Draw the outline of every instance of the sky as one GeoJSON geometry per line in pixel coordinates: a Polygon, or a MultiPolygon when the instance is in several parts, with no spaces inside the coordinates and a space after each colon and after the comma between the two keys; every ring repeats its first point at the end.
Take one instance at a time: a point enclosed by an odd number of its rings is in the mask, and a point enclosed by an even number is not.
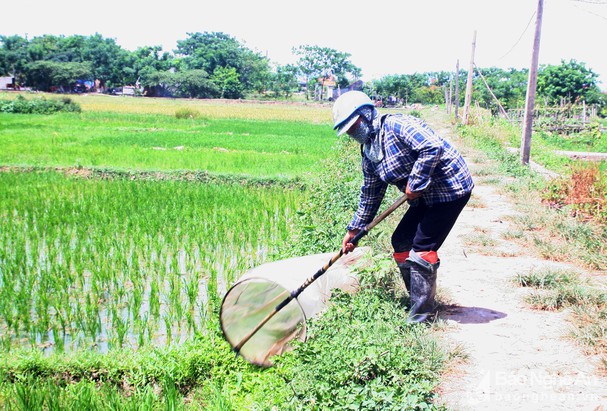
{"type": "MultiPolygon", "coordinates": [[[[0,34],[26,36],[30,39],[44,34],[65,35],[92,35],[97,33],[106,38],[112,38],[125,49],[132,50],[144,46],[160,46],[171,53],[176,47],[176,41],[188,38],[188,33],[203,32],[222,32],[233,37],[250,49],[265,55],[274,63],[282,65],[297,61],[291,50],[299,45],[311,45],[331,48],[351,55],[350,61],[362,70],[363,80],[367,81],[394,74],[409,74],[433,71],[454,71],[458,60],[460,69],[468,70],[470,63],[473,37],[476,30],[475,64],[480,68],[492,67],[521,69],[530,67],[538,0],[381,0],[371,1],[349,0],[291,2],[283,0],[172,0],[168,2],[133,0],[107,0],[100,2],[65,0],[22,0],[11,15],[7,14],[0,24],[0,34]]],[[[556,65],[572,59],[581,62],[599,76],[599,87],[607,92],[607,0],[544,0],[539,63],[556,65]]]]}

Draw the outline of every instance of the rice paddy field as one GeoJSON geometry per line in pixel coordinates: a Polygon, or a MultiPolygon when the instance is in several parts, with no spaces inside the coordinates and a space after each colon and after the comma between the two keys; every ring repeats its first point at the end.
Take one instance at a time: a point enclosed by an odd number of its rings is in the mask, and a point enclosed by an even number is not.
{"type": "Polygon", "coordinates": [[[336,140],[328,124],[329,108],[317,106],[139,99],[101,96],[77,96],[82,112],[51,115],[0,114],[0,299],[0,354],[19,348],[36,348],[46,352],[89,349],[105,352],[114,348],[181,343],[205,330],[208,318],[230,285],[248,269],[276,257],[289,243],[299,204],[309,195],[302,181],[312,176],[336,140]],[[203,115],[190,119],[177,119],[174,112],[184,106],[203,115]]]}
{"type": "MultiPolygon", "coordinates": [[[[72,97],[82,111],[49,115],[0,113],[0,408],[10,410],[184,410],[431,409],[440,370],[445,356],[423,327],[403,327],[406,313],[385,283],[392,267],[381,255],[374,260],[379,268],[365,273],[366,285],[359,293],[335,295],[326,315],[308,321],[310,339],[276,358],[275,367],[261,369],[236,356],[220,330],[219,311],[225,291],[249,269],[272,260],[336,250],[358,198],[360,186],[360,151],[348,138],[336,138],[331,128],[331,105],[158,99],[85,95],[72,97]]],[[[53,95],[23,94],[26,99],[55,99],[53,95]]],[[[15,94],[0,94],[0,101],[17,98],[15,94]]]]}
{"type": "Polygon", "coordinates": [[[300,107],[289,121],[289,106],[285,106],[286,112],[282,113],[274,106],[251,105],[251,111],[243,118],[227,117],[247,112],[245,103],[216,103],[211,111],[206,104],[187,108],[198,118],[175,118],[175,112],[181,108],[172,106],[170,99],[163,108],[158,101],[152,106],[146,105],[147,99],[130,99],[130,105],[125,105],[126,98],[117,99],[105,96],[80,97],[91,105],[83,104],[83,113],[61,113],[53,115],[21,115],[1,114],[0,119],[0,164],[7,166],[102,168],[117,170],[146,170],[159,171],[196,170],[225,175],[242,175],[265,178],[273,177],[292,178],[310,172],[334,139],[326,125],[302,120],[302,111],[315,118],[326,118],[328,114],[315,108],[300,107]],[[150,113],[138,112],[149,107],[150,113]],[[101,100],[96,104],[90,104],[93,100],[101,100]],[[139,107],[141,101],[145,107],[139,107]]]}

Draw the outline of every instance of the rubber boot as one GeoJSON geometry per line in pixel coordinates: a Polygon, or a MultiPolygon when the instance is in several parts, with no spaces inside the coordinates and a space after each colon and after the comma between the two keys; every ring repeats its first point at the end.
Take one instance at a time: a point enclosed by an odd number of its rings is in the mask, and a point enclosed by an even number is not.
{"type": "MultiPolygon", "coordinates": [[[[437,270],[441,262],[436,258],[434,264],[427,261],[414,251],[411,251],[407,260],[410,264],[410,294],[411,306],[407,323],[416,323],[425,322],[432,315],[436,308],[435,299],[436,290],[437,270]]],[[[436,257],[436,253],[434,253],[433,257],[436,257]]]]}
{"type": "Polygon", "coordinates": [[[407,292],[410,293],[410,275],[411,277],[410,268],[411,264],[407,259],[411,253],[408,251],[404,252],[394,253],[393,255],[401,274],[401,276],[405,284],[407,292]]]}

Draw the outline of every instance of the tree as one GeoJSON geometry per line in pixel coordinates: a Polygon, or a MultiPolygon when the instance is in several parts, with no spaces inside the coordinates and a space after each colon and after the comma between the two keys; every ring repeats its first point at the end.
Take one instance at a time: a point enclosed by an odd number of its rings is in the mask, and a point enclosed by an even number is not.
{"type": "Polygon", "coordinates": [[[29,85],[41,91],[51,91],[53,87],[59,87],[66,91],[70,91],[73,84],[78,80],[91,78],[92,71],[89,63],[62,62],[46,61],[36,61],[28,65],[27,70],[27,81],[29,85]]]}
{"type": "Polygon", "coordinates": [[[159,46],[155,46],[151,47],[141,47],[128,55],[125,71],[128,73],[127,77],[126,84],[135,84],[139,80],[143,85],[143,80],[151,75],[152,73],[166,71],[172,68],[173,60],[168,52],[162,52],[162,48],[159,46]]]}
{"type": "MultiPolygon", "coordinates": [[[[38,37],[34,37],[30,42],[22,38],[22,57],[25,64],[21,64],[22,70],[28,63],[39,61],[49,61],[59,63],[88,63],[91,71],[89,75],[91,79],[99,79],[103,83],[118,85],[125,84],[133,75],[133,70],[129,68],[128,59],[129,53],[116,44],[115,40],[103,38],[99,33],[92,36],[73,35],[68,37],[64,36],[45,35],[38,37]]],[[[10,48],[15,47],[9,43],[10,48]]]]}
{"type": "Polygon", "coordinates": [[[373,89],[376,91],[377,97],[387,98],[389,96],[394,96],[408,103],[411,101],[411,97],[413,94],[413,85],[409,76],[405,75],[389,75],[377,80],[373,81],[373,89]]]}
{"type": "MultiPolygon", "coordinates": [[[[500,68],[490,67],[492,68],[478,69],[484,78],[493,93],[505,110],[523,105],[525,100],[528,77],[528,69],[519,70],[511,69],[505,70],[500,68]]],[[[475,83],[473,95],[473,100],[479,101],[482,105],[488,108],[495,114],[499,112],[499,106],[487,88],[487,87],[475,70],[475,83]]]]}
{"type": "Polygon", "coordinates": [[[346,87],[355,80],[361,77],[361,70],[352,63],[349,59],[351,55],[347,53],[340,52],[334,49],[324,47],[308,45],[303,45],[292,49],[294,54],[298,57],[297,65],[299,70],[305,77],[308,84],[315,82],[320,77],[326,77],[331,74],[337,77],[339,86],[346,87]]]}
{"type": "Polygon", "coordinates": [[[559,104],[562,99],[572,103],[583,100],[591,104],[597,103],[600,95],[599,89],[597,83],[598,75],[591,70],[586,68],[584,63],[579,63],[573,59],[568,62],[562,60],[559,66],[548,65],[541,68],[538,77],[538,94],[545,99],[550,104],[559,104]]]}
{"type": "Polygon", "coordinates": [[[219,67],[215,69],[210,81],[212,81],[220,91],[220,98],[239,98],[242,94],[242,86],[235,68],[229,67],[219,67]]]}
{"type": "Polygon", "coordinates": [[[262,89],[270,71],[268,60],[245,47],[232,37],[226,34],[218,32],[188,33],[189,39],[178,41],[176,53],[179,61],[177,68],[182,71],[195,69],[199,69],[211,74],[218,82],[222,83],[221,89],[225,91],[225,96],[229,98],[241,98],[245,92],[262,89]],[[232,84],[234,72],[237,76],[240,87],[236,87],[232,84]],[[229,88],[225,83],[229,79],[229,88]]]}
{"type": "Polygon", "coordinates": [[[288,64],[284,66],[277,66],[276,71],[271,80],[270,90],[274,92],[277,97],[282,96],[287,98],[298,89],[298,84],[297,77],[298,71],[297,67],[288,64]]]}
{"type": "Polygon", "coordinates": [[[436,87],[432,88],[430,83],[431,73],[422,74],[418,73],[408,75],[404,74],[387,76],[373,83],[378,95],[384,98],[391,96],[397,97],[402,100],[407,104],[413,103],[432,104],[437,104],[438,95],[440,94],[443,102],[444,97],[440,88],[437,92],[436,87]]]}
{"type": "Polygon", "coordinates": [[[81,62],[89,62],[92,64],[93,76],[96,79],[109,86],[117,86],[134,83],[133,78],[128,78],[129,72],[124,70],[128,65],[129,52],[117,45],[114,39],[103,38],[99,33],[84,39],[81,57],[81,62]]]}
{"type": "Polygon", "coordinates": [[[28,41],[24,38],[14,35],[16,36],[0,36],[0,42],[1,46],[0,51],[0,75],[12,75],[16,78],[18,83],[24,83],[27,64],[32,61],[28,53],[28,41]]]}
{"type": "Polygon", "coordinates": [[[215,98],[220,95],[220,91],[204,70],[188,70],[179,72],[169,71],[150,71],[142,81],[142,85],[148,90],[150,95],[159,96],[167,96],[187,98],[215,98]]]}

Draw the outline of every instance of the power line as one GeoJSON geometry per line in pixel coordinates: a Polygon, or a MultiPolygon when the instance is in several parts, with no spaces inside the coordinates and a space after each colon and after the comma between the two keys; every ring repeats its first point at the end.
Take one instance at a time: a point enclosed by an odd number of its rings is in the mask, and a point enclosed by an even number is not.
{"type": "Polygon", "coordinates": [[[527,25],[520,36],[516,42],[511,48],[508,52],[506,52],[503,56],[498,59],[498,61],[501,60],[509,54],[518,44],[521,40],[528,29],[530,25],[533,20],[534,16],[536,15],[536,11],[534,11],[530,18],[528,23],[527,25]]]}
{"type": "Polygon", "coordinates": [[[571,0],[574,1],[583,3],[594,4],[603,5],[607,5],[607,0],[571,0]]]}
{"type": "MultiPolygon", "coordinates": [[[[583,8],[576,5],[573,5],[577,8],[588,13],[603,19],[606,20],[607,20],[607,18],[601,15],[591,11],[583,8]]],[[[607,5],[607,2],[603,3],[599,3],[591,2],[584,0],[574,0],[574,1],[591,4],[600,4],[607,5]]]]}

